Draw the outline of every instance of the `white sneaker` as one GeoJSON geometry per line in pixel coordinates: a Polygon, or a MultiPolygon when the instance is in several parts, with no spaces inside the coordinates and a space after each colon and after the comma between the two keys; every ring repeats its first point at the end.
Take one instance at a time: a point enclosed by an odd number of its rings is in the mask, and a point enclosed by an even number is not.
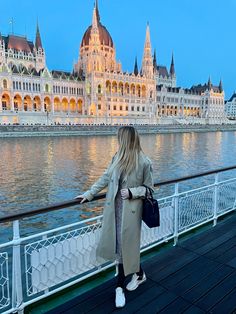
{"type": "Polygon", "coordinates": [[[132,277],[131,281],[130,281],[126,287],[126,288],[128,291],[132,291],[138,288],[139,285],[146,281],[146,277],[145,273],[143,273],[143,277],[141,279],[137,279],[140,277],[135,273],[132,277]]]}
{"type": "Polygon", "coordinates": [[[123,289],[121,287],[117,287],[115,291],[116,291],[115,304],[117,308],[121,308],[125,306],[126,301],[125,299],[125,295],[123,289]]]}

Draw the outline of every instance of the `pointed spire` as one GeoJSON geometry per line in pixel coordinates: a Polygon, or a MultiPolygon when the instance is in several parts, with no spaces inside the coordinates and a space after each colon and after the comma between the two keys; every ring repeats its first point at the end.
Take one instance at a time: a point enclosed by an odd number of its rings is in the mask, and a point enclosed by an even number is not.
{"type": "Polygon", "coordinates": [[[98,27],[98,22],[96,10],[96,8],[95,6],[93,12],[92,25],[92,29],[97,29],[98,27]]]}
{"type": "Polygon", "coordinates": [[[220,93],[224,92],[223,91],[223,88],[222,79],[220,79],[219,88],[220,93]]]}
{"type": "Polygon", "coordinates": [[[154,49],[153,63],[153,67],[156,72],[157,69],[157,62],[156,53],[156,49],[154,49]]]}
{"type": "Polygon", "coordinates": [[[95,0],[95,6],[97,18],[98,23],[100,23],[100,17],[98,5],[98,0],[95,0]]]}
{"type": "Polygon", "coordinates": [[[100,40],[99,31],[99,25],[97,15],[97,11],[96,4],[97,6],[96,2],[93,11],[92,22],[92,26],[90,35],[89,44],[96,47],[100,45],[101,44],[100,40]]]}
{"type": "Polygon", "coordinates": [[[42,48],[42,44],[39,28],[38,22],[37,20],[36,35],[35,46],[37,50],[40,48],[42,48]]]}
{"type": "Polygon", "coordinates": [[[174,61],[174,57],[172,52],[172,57],[170,69],[170,75],[173,76],[175,75],[175,70],[174,61]]]}
{"type": "Polygon", "coordinates": [[[134,74],[137,76],[139,72],[138,69],[137,57],[136,55],[135,61],[134,70],[134,74]]]}
{"type": "Polygon", "coordinates": [[[147,22],[146,32],[145,47],[151,47],[150,33],[150,29],[149,22],[147,22]]]}
{"type": "Polygon", "coordinates": [[[151,46],[150,31],[149,23],[147,23],[146,34],[145,41],[143,58],[142,63],[142,71],[143,75],[149,78],[152,78],[154,73],[153,72],[153,62],[151,46]]]}
{"type": "Polygon", "coordinates": [[[209,91],[212,87],[211,79],[209,75],[208,84],[207,82],[208,88],[209,91]]]}

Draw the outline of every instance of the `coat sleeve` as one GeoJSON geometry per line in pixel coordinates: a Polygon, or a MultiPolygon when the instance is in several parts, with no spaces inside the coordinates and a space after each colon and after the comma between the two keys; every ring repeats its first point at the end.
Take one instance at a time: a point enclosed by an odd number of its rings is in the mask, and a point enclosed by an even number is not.
{"type": "Polygon", "coordinates": [[[102,190],[108,186],[109,181],[110,177],[109,170],[112,163],[111,163],[107,169],[105,171],[101,177],[93,184],[89,190],[81,195],[89,201],[91,201],[94,197],[97,194],[102,190]]]}
{"type": "MultiPolygon", "coordinates": [[[[153,170],[151,161],[148,158],[148,162],[147,162],[144,167],[143,184],[151,188],[154,193],[153,178],[153,170]]],[[[140,186],[136,187],[130,188],[129,189],[132,194],[132,199],[136,199],[138,198],[145,197],[146,189],[144,186],[140,186]]]]}

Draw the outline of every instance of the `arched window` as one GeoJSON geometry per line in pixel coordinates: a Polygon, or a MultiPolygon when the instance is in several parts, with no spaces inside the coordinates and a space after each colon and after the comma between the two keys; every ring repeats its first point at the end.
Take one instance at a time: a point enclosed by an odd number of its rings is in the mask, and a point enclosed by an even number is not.
{"type": "Polygon", "coordinates": [[[45,86],[45,92],[47,92],[48,94],[49,90],[49,85],[47,83],[45,86]]]}

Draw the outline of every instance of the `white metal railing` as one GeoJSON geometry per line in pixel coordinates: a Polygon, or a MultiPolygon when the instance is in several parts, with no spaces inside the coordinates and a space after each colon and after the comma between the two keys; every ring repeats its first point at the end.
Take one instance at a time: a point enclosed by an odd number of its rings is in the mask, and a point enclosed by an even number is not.
{"type": "MultiPolygon", "coordinates": [[[[13,221],[13,240],[6,243],[0,244],[0,313],[23,313],[25,307],[30,304],[64,289],[114,265],[113,263],[98,259],[96,255],[96,248],[100,235],[102,216],[93,218],[24,237],[20,237],[20,220],[13,221]]],[[[174,183],[174,194],[159,198],[161,223],[159,228],[149,229],[146,225],[142,224],[141,247],[142,252],[169,240],[173,239],[175,245],[180,235],[210,221],[215,225],[219,217],[236,209],[236,176],[226,180],[219,180],[219,173],[215,173],[214,183],[203,186],[193,188],[180,192],[180,182],[174,183]]]]}

